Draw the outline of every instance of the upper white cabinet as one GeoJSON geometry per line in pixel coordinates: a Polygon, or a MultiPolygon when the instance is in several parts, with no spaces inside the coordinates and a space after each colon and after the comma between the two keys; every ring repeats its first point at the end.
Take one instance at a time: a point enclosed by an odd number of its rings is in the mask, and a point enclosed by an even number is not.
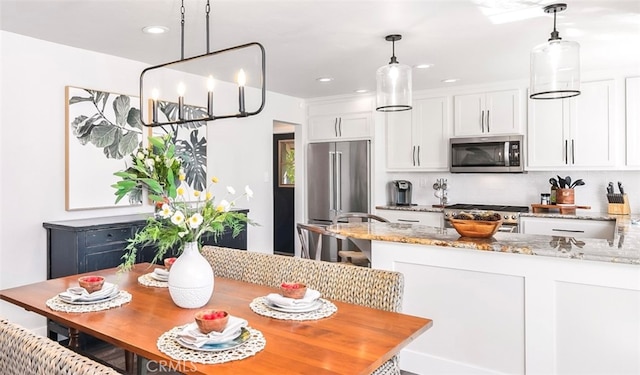
{"type": "Polygon", "coordinates": [[[465,95],[458,95],[454,96],[454,136],[473,136],[484,135],[521,133],[520,116],[520,90],[515,89],[513,90],[507,90],[465,95]]]}
{"type": "Polygon", "coordinates": [[[626,165],[632,167],[640,167],[640,147],[638,147],[638,141],[640,138],[640,77],[626,78],[626,165]]]}
{"type": "Polygon", "coordinates": [[[386,144],[387,170],[406,170],[439,171],[448,169],[448,163],[449,113],[449,100],[445,97],[438,97],[415,100],[412,110],[386,114],[386,144]]]}
{"type": "Polygon", "coordinates": [[[529,100],[528,149],[528,163],[529,169],[561,168],[585,168],[610,167],[614,165],[613,146],[613,94],[614,84],[613,80],[581,83],[581,94],[575,98],[552,100],[529,100]]]}
{"type": "Polygon", "coordinates": [[[372,98],[367,97],[353,100],[310,103],[308,111],[308,138],[311,141],[324,140],[341,140],[370,138],[373,126],[372,111],[372,98]]]}

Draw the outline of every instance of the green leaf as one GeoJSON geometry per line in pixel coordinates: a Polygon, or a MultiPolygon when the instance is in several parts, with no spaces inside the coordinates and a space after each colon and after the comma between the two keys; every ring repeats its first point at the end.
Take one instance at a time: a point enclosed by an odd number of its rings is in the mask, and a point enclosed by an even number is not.
{"type": "Polygon", "coordinates": [[[128,131],[122,138],[118,145],[119,152],[123,155],[129,154],[133,152],[136,148],[140,146],[139,138],[138,137],[138,133],[132,131],[128,131]]]}
{"type": "Polygon", "coordinates": [[[69,99],[69,105],[75,104],[81,102],[91,101],[94,99],[91,97],[84,97],[74,96],[69,99]]]}
{"type": "Polygon", "coordinates": [[[110,125],[105,122],[101,122],[101,125],[96,126],[92,131],[90,135],[90,141],[97,147],[106,147],[114,143],[115,138],[118,131],[117,127],[110,125]]]}
{"type": "Polygon", "coordinates": [[[148,186],[153,192],[162,193],[162,189],[160,185],[156,180],[149,178],[141,178],[140,180],[148,186]]]}
{"type": "Polygon", "coordinates": [[[123,126],[127,123],[127,117],[129,112],[130,106],[130,98],[124,95],[120,95],[113,101],[113,107],[116,117],[116,124],[123,126]]]}
{"type": "Polygon", "coordinates": [[[141,121],[140,110],[132,107],[129,111],[128,114],[127,118],[127,122],[130,126],[138,129],[142,129],[143,126],[141,121]]]}
{"type": "Polygon", "coordinates": [[[165,146],[164,142],[161,137],[148,137],[149,141],[152,146],[161,150],[162,151],[164,151],[165,146]]]}
{"type": "Polygon", "coordinates": [[[138,176],[134,174],[124,171],[119,171],[114,173],[115,176],[123,178],[135,178],[138,176]]]}
{"type": "Polygon", "coordinates": [[[153,194],[149,194],[149,199],[155,202],[164,202],[164,198],[161,196],[153,194]]]}

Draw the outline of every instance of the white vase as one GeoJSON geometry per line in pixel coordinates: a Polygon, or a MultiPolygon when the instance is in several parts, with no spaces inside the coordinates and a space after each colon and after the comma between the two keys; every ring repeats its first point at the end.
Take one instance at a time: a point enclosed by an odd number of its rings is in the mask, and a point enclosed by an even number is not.
{"type": "Polygon", "coordinates": [[[198,308],[206,305],[212,296],[214,284],[214,276],[212,268],[208,261],[200,254],[197,242],[189,242],[185,244],[183,252],[176,260],[170,269],[168,283],[170,296],[176,305],[183,308],[198,308]]]}

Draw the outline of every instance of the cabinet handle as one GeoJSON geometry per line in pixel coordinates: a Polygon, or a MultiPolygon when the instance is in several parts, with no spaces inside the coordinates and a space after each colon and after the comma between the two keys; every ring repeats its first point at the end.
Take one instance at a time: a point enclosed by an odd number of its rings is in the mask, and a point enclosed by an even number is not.
{"type": "Polygon", "coordinates": [[[572,164],[575,164],[575,143],[573,138],[572,141],[571,145],[572,149],[572,164]]]}
{"type": "Polygon", "coordinates": [[[568,164],[568,140],[565,139],[565,164],[568,164]]]}
{"type": "Polygon", "coordinates": [[[482,110],[481,113],[481,123],[482,133],[484,133],[484,110],[482,110]]]}
{"type": "Polygon", "coordinates": [[[584,233],[584,230],[574,230],[556,229],[552,229],[552,231],[557,232],[561,232],[578,233],[584,233]]]}
{"type": "Polygon", "coordinates": [[[399,222],[404,222],[417,223],[421,222],[419,220],[405,219],[400,219],[402,218],[396,220],[399,222]]]}
{"type": "Polygon", "coordinates": [[[335,118],[334,125],[334,132],[336,137],[338,137],[338,131],[337,127],[338,123],[338,118],[335,118]]]}
{"type": "Polygon", "coordinates": [[[339,128],[338,126],[340,137],[342,137],[342,130],[341,123],[342,125],[341,116],[339,119],[339,128]]]}
{"type": "Polygon", "coordinates": [[[487,133],[490,133],[490,110],[487,110],[487,133]]]}
{"type": "Polygon", "coordinates": [[[416,164],[415,153],[416,155],[416,146],[412,146],[412,158],[413,166],[417,165],[416,164]]]}
{"type": "Polygon", "coordinates": [[[420,145],[418,145],[417,148],[417,163],[419,167],[420,165],[420,145]]]}

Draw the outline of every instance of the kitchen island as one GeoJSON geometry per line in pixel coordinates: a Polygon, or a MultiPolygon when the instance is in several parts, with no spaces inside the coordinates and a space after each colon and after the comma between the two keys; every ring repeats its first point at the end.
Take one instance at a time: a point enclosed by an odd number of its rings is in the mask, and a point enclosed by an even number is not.
{"type": "Polygon", "coordinates": [[[615,374],[640,374],[640,226],[632,224],[630,217],[621,217],[618,222],[617,235],[613,240],[499,233],[489,239],[462,239],[454,229],[406,224],[382,223],[354,223],[329,226],[327,230],[361,241],[371,241],[371,267],[400,271],[405,275],[403,312],[432,318],[434,322],[431,335],[419,338],[403,351],[401,357],[402,368],[419,374],[437,373],[492,374],[563,374],[570,373],[615,374]]]}

